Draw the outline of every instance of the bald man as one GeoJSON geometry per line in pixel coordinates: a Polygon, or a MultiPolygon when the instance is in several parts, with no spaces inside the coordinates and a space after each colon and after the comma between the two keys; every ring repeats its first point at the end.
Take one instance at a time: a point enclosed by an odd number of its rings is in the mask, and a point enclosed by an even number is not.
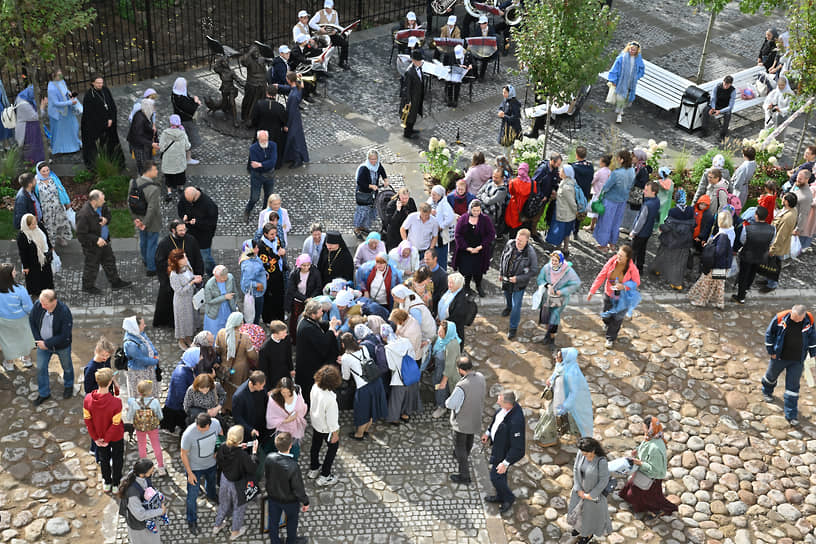
{"type": "Polygon", "coordinates": [[[211,274],[215,264],[211,250],[213,238],[216,230],[218,218],[218,207],[214,201],[199,188],[190,186],[184,189],[183,198],[179,199],[177,208],[178,216],[187,226],[187,232],[195,238],[199,244],[201,255],[205,265],[206,274],[211,274]]]}

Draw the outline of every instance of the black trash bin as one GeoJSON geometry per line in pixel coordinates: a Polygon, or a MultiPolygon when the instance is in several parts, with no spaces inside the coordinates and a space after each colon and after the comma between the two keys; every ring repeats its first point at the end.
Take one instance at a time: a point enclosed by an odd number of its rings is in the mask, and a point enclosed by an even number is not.
{"type": "Polygon", "coordinates": [[[682,97],[680,107],[678,113],[677,125],[685,129],[690,133],[703,126],[703,117],[706,113],[706,109],[710,101],[710,95],[708,91],[692,85],[687,88],[682,97]]]}

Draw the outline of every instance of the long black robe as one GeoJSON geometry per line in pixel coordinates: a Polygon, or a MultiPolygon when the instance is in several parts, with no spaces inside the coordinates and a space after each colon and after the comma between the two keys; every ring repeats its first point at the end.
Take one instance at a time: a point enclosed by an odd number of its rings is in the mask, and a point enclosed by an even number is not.
{"type": "Polygon", "coordinates": [[[295,381],[301,388],[304,400],[308,403],[310,402],[310,393],[314,380],[313,376],[318,369],[325,364],[335,364],[338,353],[338,346],[336,336],[328,330],[328,323],[318,323],[309,318],[305,317],[299,323],[297,331],[296,360],[295,368],[296,376],[295,381]]]}
{"type": "Polygon", "coordinates": [[[354,281],[354,265],[353,258],[345,242],[342,242],[338,250],[334,252],[329,251],[328,247],[324,246],[321,252],[318,263],[318,268],[321,274],[324,285],[336,278],[342,278],[350,281],[354,281]]]}
{"type": "MultiPolygon", "coordinates": [[[[262,315],[263,323],[268,323],[274,320],[284,320],[284,295],[285,289],[284,280],[286,272],[286,259],[277,255],[270,247],[265,244],[262,238],[259,243],[259,257],[267,273],[267,286],[264,296],[262,315]]],[[[280,248],[285,248],[280,238],[278,238],[278,243],[280,248]]]]}
{"type": "Polygon", "coordinates": [[[167,269],[169,253],[174,249],[183,249],[194,274],[204,276],[204,266],[198,243],[194,237],[188,234],[179,239],[171,234],[164,238],[158,243],[155,258],[159,288],[153,319],[153,327],[174,327],[173,302],[173,290],[171,289],[167,269]]]}
{"type": "Polygon", "coordinates": [[[115,102],[109,89],[103,86],[99,92],[92,87],[85,93],[83,100],[83,112],[80,125],[83,150],[83,159],[88,168],[94,168],[98,150],[97,143],[114,160],[118,160],[123,166],[125,162],[117,130],[117,110],[115,102]],[[111,121],[111,126],[108,126],[108,121],[111,121]]]}
{"type": "MultiPolygon", "coordinates": [[[[48,247],[45,264],[41,266],[37,254],[37,246],[29,240],[23,232],[19,232],[17,238],[17,244],[22,264],[22,268],[28,270],[25,283],[27,291],[32,297],[37,298],[43,289],[54,289],[54,284],[51,264],[53,252],[54,251],[46,233],[46,241],[48,247]]],[[[40,227],[45,232],[44,228],[40,227]]]]}

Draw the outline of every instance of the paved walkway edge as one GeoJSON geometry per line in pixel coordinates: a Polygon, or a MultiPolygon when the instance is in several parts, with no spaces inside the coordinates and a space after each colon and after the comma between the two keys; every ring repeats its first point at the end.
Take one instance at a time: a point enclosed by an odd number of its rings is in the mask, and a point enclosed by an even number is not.
{"type": "Polygon", "coordinates": [[[474,449],[470,450],[473,458],[473,467],[476,475],[475,482],[481,501],[484,511],[489,542],[492,544],[507,544],[506,534],[504,528],[504,521],[500,515],[494,514],[489,511],[487,503],[484,501],[484,497],[492,486],[489,480],[489,469],[485,460],[482,449],[478,441],[479,437],[474,440],[474,449]]]}

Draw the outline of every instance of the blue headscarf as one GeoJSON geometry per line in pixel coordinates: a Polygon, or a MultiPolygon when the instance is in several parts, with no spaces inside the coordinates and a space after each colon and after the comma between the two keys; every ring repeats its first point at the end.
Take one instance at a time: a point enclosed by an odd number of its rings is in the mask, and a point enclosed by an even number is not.
{"type": "Polygon", "coordinates": [[[374,174],[378,172],[380,165],[380,159],[379,152],[375,149],[370,149],[363,164],[367,168],[374,174]],[[374,153],[377,157],[377,161],[375,165],[372,165],[368,159],[368,157],[374,153]]]}
{"type": "Polygon", "coordinates": [[[513,85],[508,84],[508,85],[504,86],[507,88],[508,92],[508,99],[516,97],[516,93],[513,85]]]}
{"type": "Polygon", "coordinates": [[[450,321],[445,321],[446,325],[446,336],[441,339],[437,337],[433,349],[433,354],[444,352],[448,344],[452,341],[460,342],[461,340],[457,333],[456,324],[450,321]]]}
{"type": "Polygon", "coordinates": [[[682,208],[686,206],[687,198],[686,192],[683,188],[679,188],[676,193],[675,197],[675,201],[677,206],[682,208]]]}
{"type": "Polygon", "coordinates": [[[189,368],[194,368],[198,364],[200,357],[200,347],[193,347],[186,349],[181,358],[182,362],[189,368]]]}
{"type": "Polygon", "coordinates": [[[33,84],[29,86],[19,93],[18,97],[23,99],[30,103],[36,110],[36,104],[34,98],[33,84]]]}

